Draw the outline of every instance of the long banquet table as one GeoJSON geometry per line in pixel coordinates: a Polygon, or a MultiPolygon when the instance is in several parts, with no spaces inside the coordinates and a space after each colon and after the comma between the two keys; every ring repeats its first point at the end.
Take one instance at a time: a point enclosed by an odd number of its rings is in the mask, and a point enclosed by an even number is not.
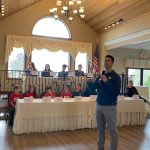
{"type": "MultiPolygon", "coordinates": [[[[143,102],[144,101],[139,99],[137,100],[130,97],[125,97],[124,100],[122,100],[118,98],[117,113],[117,126],[123,126],[127,125],[125,126],[134,125],[144,125],[146,120],[146,104],[143,102]]],[[[95,111],[95,107],[92,101],[91,103],[90,101],[91,105],[90,112],[91,116],[91,126],[92,128],[96,127],[96,122],[95,115],[96,117],[95,111]]]]}
{"type": "MultiPolygon", "coordinates": [[[[46,101],[42,99],[35,99],[32,101],[28,101],[23,99],[19,99],[16,104],[16,112],[14,121],[13,132],[16,134],[35,132],[57,131],[64,130],[72,130],[84,128],[92,128],[96,127],[95,114],[95,98],[89,97],[83,97],[77,101],[77,100],[73,98],[65,99],[64,97],[63,102],[55,102],[53,98],[51,101],[46,101]]],[[[134,124],[139,125],[143,125],[145,122],[145,113],[146,115],[145,103],[141,100],[134,100],[130,98],[126,98],[125,100],[118,100],[118,105],[117,124],[118,126],[127,125],[132,125],[134,124]]]]}

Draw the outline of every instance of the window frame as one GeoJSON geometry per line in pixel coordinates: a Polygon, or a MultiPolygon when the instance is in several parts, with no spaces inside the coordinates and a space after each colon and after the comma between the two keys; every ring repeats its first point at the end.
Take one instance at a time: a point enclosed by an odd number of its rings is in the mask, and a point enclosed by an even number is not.
{"type": "MultiPolygon", "coordinates": [[[[87,58],[86,58],[86,72],[83,73],[88,74],[89,73],[89,66],[91,66],[89,65],[89,59],[88,59],[88,55],[87,55],[87,58]]],[[[75,68],[76,67],[76,57],[74,61],[74,70],[77,70],[75,68]]],[[[81,54],[84,54],[84,53],[80,52],[81,54]]],[[[88,54],[86,53],[86,54],[88,54]]],[[[82,65],[82,64],[81,65],[82,65]]]]}
{"type": "MultiPolygon", "coordinates": [[[[15,76],[14,78],[9,78],[9,76],[8,76],[8,71],[22,71],[22,72],[25,72],[26,69],[25,69],[26,68],[26,59],[28,58],[26,56],[25,50],[24,50],[24,65],[23,66],[24,66],[24,70],[8,70],[9,68],[8,68],[9,67],[9,58],[7,62],[7,74],[6,74],[6,79],[8,79],[8,80],[16,80],[17,79],[17,80],[22,80],[22,78],[16,78],[15,76]]],[[[23,48],[24,49],[24,48],[23,48]]]]}
{"type": "MultiPolygon", "coordinates": [[[[150,70],[150,68],[137,68],[131,67],[127,67],[126,70],[127,76],[129,76],[128,71],[129,73],[129,69],[139,69],[140,71],[140,76],[141,74],[140,81],[140,86],[143,86],[143,79],[144,75],[143,77],[144,70],[150,70]]],[[[127,77],[127,81],[128,83],[128,79],[127,77]]]]}
{"type": "MultiPolygon", "coordinates": [[[[71,64],[72,58],[71,60],[71,55],[68,51],[68,66],[71,70],[70,66],[71,68],[71,64]]],[[[32,61],[32,57],[33,57],[31,52],[30,59],[31,63],[32,61]]],[[[36,71],[41,72],[43,70],[39,71],[38,70],[36,71]]],[[[48,49],[47,51],[49,52],[48,49]]],[[[62,51],[64,52],[63,49],[62,51]]],[[[41,49],[40,51],[42,51],[41,49]]],[[[52,52],[51,50],[50,52],[52,52]]],[[[32,50],[32,52],[33,52],[33,51],[32,50]]],[[[44,68],[43,67],[43,69],[44,69],[44,68]]],[[[60,71],[61,71],[61,70],[60,69],[60,71]]],[[[55,72],[55,71],[54,70],[54,72],[55,72]]],[[[59,72],[59,71],[58,70],[58,72],[59,72]]]]}

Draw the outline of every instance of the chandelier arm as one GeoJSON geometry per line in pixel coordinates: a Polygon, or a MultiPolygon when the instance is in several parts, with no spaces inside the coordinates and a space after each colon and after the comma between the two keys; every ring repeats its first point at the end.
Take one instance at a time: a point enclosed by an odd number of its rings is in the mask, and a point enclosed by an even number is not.
{"type": "Polygon", "coordinates": [[[56,19],[60,18],[61,19],[65,20],[69,20],[70,23],[73,19],[74,21],[74,18],[78,18],[80,21],[80,23],[82,19],[82,22],[85,16],[84,12],[84,8],[85,7],[81,6],[81,0],[57,0],[56,3],[56,7],[52,9],[49,10],[51,15],[56,19]]]}

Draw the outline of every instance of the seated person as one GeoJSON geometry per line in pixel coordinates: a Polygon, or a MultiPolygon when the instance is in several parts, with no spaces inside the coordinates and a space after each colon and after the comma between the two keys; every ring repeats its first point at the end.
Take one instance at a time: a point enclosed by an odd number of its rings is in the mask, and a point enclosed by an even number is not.
{"type": "Polygon", "coordinates": [[[29,63],[28,67],[25,72],[26,72],[26,75],[28,75],[31,76],[29,75],[36,76],[38,75],[37,69],[36,71],[35,65],[32,61],[31,63],[29,63]]]}
{"type": "Polygon", "coordinates": [[[51,74],[52,70],[50,70],[50,65],[48,64],[45,65],[45,69],[46,70],[42,71],[41,76],[46,77],[50,77],[51,76],[50,72],[51,74]]]}
{"type": "Polygon", "coordinates": [[[48,86],[46,88],[46,92],[44,93],[44,97],[52,96],[50,97],[52,98],[56,97],[55,93],[52,91],[52,87],[48,86]]]}
{"type": "Polygon", "coordinates": [[[9,106],[8,106],[10,118],[9,119],[9,126],[11,126],[12,128],[13,124],[14,117],[15,111],[15,106],[17,99],[22,99],[23,97],[22,93],[20,93],[20,89],[18,85],[15,85],[13,89],[13,94],[12,92],[9,98],[8,103],[9,106]]]}
{"type": "Polygon", "coordinates": [[[128,82],[128,87],[126,87],[125,92],[125,96],[132,97],[134,95],[139,95],[138,91],[137,90],[133,85],[133,81],[131,80],[130,80],[128,82]]]}
{"type": "Polygon", "coordinates": [[[66,85],[65,84],[64,89],[61,93],[60,96],[64,98],[64,97],[67,98],[72,98],[72,95],[70,91],[69,92],[69,87],[70,86],[66,85]]]}
{"type": "Polygon", "coordinates": [[[80,63],[78,66],[78,70],[75,70],[75,76],[81,77],[79,76],[85,76],[84,72],[80,69],[82,69],[82,65],[80,63]]]}
{"type": "Polygon", "coordinates": [[[58,73],[58,77],[61,77],[66,78],[68,75],[68,71],[65,71],[67,67],[66,63],[65,65],[64,63],[62,66],[62,71],[58,73]]]}
{"type": "Polygon", "coordinates": [[[78,96],[83,96],[83,93],[81,89],[81,84],[79,83],[80,84],[76,84],[75,91],[73,93],[73,97],[78,96]]]}
{"type": "Polygon", "coordinates": [[[38,98],[38,94],[36,93],[36,89],[34,85],[29,85],[29,87],[28,91],[25,95],[25,97],[29,97],[38,98]]]}

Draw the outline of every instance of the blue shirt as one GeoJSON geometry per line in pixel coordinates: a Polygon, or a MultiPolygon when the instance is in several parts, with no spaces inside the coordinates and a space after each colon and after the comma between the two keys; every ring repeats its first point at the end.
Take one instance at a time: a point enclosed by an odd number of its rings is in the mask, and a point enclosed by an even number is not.
{"type": "Polygon", "coordinates": [[[83,96],[83,92],[81,91],[78,92],[76,91],[73,92],[73,97],[78,96],[83,96]]]}
{"type": "Polygon", "coordinates": [[[92,87],[92,91],[96,91],[94,90],[97,89],[97,97],[96,101],[98,105],[102,105],[106,106],[117,105],[117,98],[120,93],[121,85],[121,81],[120,76],[114,71],[112,71],[108,73],[103,74],[107,77],[108,81],[104,82],[101,80],[100,79],[101,76],[97,77],[97,78],[93,84],[92,87]]]}

